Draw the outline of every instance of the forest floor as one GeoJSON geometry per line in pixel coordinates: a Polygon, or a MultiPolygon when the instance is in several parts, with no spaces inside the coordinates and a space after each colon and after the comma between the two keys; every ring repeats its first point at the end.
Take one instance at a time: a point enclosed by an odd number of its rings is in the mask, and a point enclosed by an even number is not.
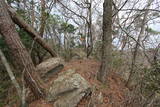
{"type": "MultiPolygon", "coordinates": [[[[108,82],[106,85],[102,85],[96,78],[97,71],[99,70],[100,64],[98,61],[91,59],[82,59],[80,60],[73,60],[65,64],[64,69],[60,72],[64,72],[69,69],[73,69],[87,80],[91,85],[96,87],[94,91],[94,95],[89,96],[85,98],[79,103],[78,107],[85,107],[92,101],[90,100],[94,98],[92,97],[96,97],[101,94],[103,97],[103,103],[100,104],[96,107],[120,107],[125,100],[125,95],[128,91],[128,90],[125,86],[123,81],[120,77],[120,76],[115,73],[112,73],[109,75],[108,82]]],[[[39,100],[40,101],[36,101],[32,103],[31,103],[29,107],[54,107],[50,104],[48,104],[43,101],[39,100]]],[[[56,78],[55,76],[52,78],[50,78],[50,82],[52,81],[56,78]]],[[[50,83],[47,85],[49,86],[50,83]]]]}

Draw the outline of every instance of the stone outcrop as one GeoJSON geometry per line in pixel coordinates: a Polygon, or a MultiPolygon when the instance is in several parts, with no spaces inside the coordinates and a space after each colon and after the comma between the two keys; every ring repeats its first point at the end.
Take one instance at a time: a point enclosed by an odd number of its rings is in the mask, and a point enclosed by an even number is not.
{"type": "Polygon", "coordinates": [[[73,107],[77,106],[77,105],[81,100],[84,97],[90,94],[91,93],[91,89],[89,84],[81,75],[77,73],[73,70],[68,70],[68,71],[60,73],[58,77],[52,84],[49,90],[49,91],[48,95],[46,99],[51,102],[54,102],[54,107],[73,107]]]}

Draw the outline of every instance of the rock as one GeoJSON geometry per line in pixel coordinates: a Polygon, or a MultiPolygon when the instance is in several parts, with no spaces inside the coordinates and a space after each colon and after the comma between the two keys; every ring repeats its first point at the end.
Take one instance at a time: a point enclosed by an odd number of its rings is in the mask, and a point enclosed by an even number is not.
{"type": "Polygon", "coordinates": [[[36,71],[38,71],[40,73],[44,74],[52,70],[57,67],[57,66],[62,65],[64,64],[64,60],[62,58],[56,57],[58,58],[51,58],[43,62],[36,66],[36,71]]]}
{"type": "Polygon", "coordinates": [[[100,92],[97,98],[97,102],[100,104],[103,104],[103,97],[102,92],[100,92]]]}
{"type": "Polygon", "coordinates": [[[62,64],[57,65],[55,68],[54,68],[47,72],[42,75],[41,77],[43,80],[47,80],[48,79],[54,75],[58,74],[58,72],[60,72],[64,67],[64,65],[62,64]]]}
{"type": "Polygon", "coordinates": [[[60,73],[58,77],[52,84],[49,90],[49,91],[48,95],[46,99],[50,102],[54,102],[54,107],[76,107],[79,102],[80,102],[82,98],[89,94],[91,92],[91,88],[89,87],[91,87],[87,81],[79,74],[77,73],[73,70],[68,70],[68,71],[60,73]]]}

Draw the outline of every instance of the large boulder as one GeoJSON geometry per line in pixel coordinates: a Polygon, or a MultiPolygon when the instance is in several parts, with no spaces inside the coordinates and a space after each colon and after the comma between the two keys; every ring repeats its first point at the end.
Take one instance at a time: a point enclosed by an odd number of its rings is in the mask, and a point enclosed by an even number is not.
{"type": "Polygon", "coordinates": [[[89,84],[81,75],[77,73],[73,70],[68,70],[68,71],[60,73],[58,77],[52,84],[49,90],[48,97],[47,95],[47,100],[50,102],[54,102],[54,107],[76,107],[79,102],[80,102],[82,98],[91,93],[91,89],[89,84]]]}

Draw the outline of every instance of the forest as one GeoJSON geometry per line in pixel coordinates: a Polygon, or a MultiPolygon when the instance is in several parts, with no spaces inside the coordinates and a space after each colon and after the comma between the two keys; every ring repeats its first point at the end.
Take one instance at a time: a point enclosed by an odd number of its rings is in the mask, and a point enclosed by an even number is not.
{"type": "Polygon", "coordinates": [[[0,107],[160,107],[160,0],[0,0],[0,107]]]}

